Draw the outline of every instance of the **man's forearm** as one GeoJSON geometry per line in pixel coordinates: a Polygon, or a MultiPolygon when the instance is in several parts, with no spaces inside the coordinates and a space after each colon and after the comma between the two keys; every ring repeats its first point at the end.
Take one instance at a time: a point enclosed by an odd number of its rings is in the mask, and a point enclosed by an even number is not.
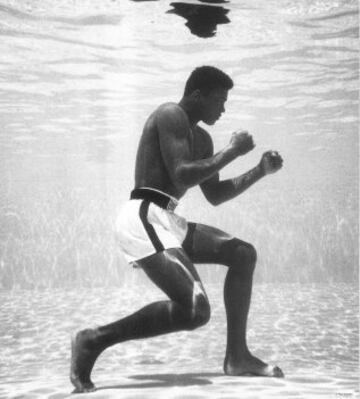
{"type": "Polygon", "coordinates": [[[179,183],[187,187],[189,187],[197,185],[208,179],[232,161],[237,157],[236,151],[230,146],[228,146],[211,157],[210,158],[184,163],[180,166],[177,172],[177,176],[179,183]]]}
{"type": "Polygon", "coordinates": [[[213,203],[217,205],[234,198],[243,192],[256,182],[262,178],[265,174],[259,164],[257,166],[245,173],[237,177],[221,181],[218,182],[214,191],[214,199],[213,203]]]}

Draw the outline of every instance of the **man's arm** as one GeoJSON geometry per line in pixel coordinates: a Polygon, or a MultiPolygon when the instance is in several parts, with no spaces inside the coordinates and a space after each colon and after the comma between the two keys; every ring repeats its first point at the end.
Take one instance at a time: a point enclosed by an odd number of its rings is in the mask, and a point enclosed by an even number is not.
{"type": "Polygon", "coordinates": [[[221,181],[219,179],[219,174],[218,174],[203,182],[200,186],[207,200],[213,205],[218,205],[237,196],[246,190],[256,182],[266,175],[269,174],[274,173],[279,170],[282,166],[283,161],[280,155],[277,152],[269,151],[264,153],[259,164],[245,173],[237,177],[221,181]]]}
{"type": "Polygon", "coordinates": [[[246,153],[255,147],[251,137],[245,132],[237,132],[233,133],[230,143],[225,148],[214,155],[204,159],[193,161],[190,146],[190,127],[186,115],[180,107],[175,104],[166,104],[158,111],[157,120],[157,126],[159,133],[159,139],[161,152],[165,165],[173,183],[179,187],[186,189],[199,184],[210,178],[237,157],[246,153]]]}

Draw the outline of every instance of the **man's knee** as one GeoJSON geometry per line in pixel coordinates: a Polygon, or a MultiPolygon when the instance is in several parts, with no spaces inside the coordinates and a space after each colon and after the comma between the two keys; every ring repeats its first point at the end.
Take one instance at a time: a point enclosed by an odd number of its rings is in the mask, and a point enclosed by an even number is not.
{"type": "Polygon", "coordinates": [[[252,244],[244,242],[236,238],[233,238],[222,245],[222,249],[226,263],[230,266],[235,266],[239,265],[243,268],[246,267],[249,271],[253,271],[255,267],[257,259],[257,252],[255,248],[252,244]]]}
{"type": "Polygon", "coordinates": [[[207,299],[203,293],[202,294],[198,294],[188,315],[187,320],[186,330],[193,330],[206,324],[210,319],[211,312],[209,303],[207,299]]]}
{"type": "Polygon", "coordinates": [[[247,243],[247,244],[244,250],[246,252],[245,259],[248,261],[246,262],[254,267],[256,267],[255,266],[257,259],[257,252],[255,248],[252,244],[247,243]]]}

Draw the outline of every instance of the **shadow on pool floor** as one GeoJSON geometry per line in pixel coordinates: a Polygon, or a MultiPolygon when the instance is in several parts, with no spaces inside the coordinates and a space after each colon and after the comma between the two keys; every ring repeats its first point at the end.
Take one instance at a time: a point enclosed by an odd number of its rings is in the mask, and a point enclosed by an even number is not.
{"type": "Polygon", "coordinates": [[[158,388],[178,386],[203,385],[209,385],[214,383],[207,378],[222,377],[225,375],[221,373],[186,373],[180,374],[170,373],[168,374],[151,374],[137,375],[129,376],[128,378],[146,382],[142,383],[126,384],[113,385],[98,387],[98,390],[113,389],[119,389],[144,388],[142,389],[151,388],[158,388]]]}

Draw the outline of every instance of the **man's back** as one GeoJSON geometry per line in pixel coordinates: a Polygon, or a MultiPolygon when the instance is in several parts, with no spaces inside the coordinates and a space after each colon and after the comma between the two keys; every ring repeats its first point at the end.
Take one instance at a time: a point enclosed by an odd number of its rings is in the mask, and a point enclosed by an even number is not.
{"type": "MultiPolygon", "coordinates": [[[[172,180],[167,170],[164,160],[162,151],[164,151],[161,144],[161,140],[159,136],[158,119],[165,113],[171,113],[179,122],[181,129],[188,130],[189,136],[189,145],[192,146],[191,133],[189,124],[186,115],[179,105],[172,103],[167,103],[160,106],[150,115],[145,124],[139,144],[136,158],[135,177],[135,187],[151,187],[167,193],[172,196],[179,198],[184,195],[185,191],[176,186],[172,180]]],[[[171,135],[171,131],[165,133],[171,135]]]]}

